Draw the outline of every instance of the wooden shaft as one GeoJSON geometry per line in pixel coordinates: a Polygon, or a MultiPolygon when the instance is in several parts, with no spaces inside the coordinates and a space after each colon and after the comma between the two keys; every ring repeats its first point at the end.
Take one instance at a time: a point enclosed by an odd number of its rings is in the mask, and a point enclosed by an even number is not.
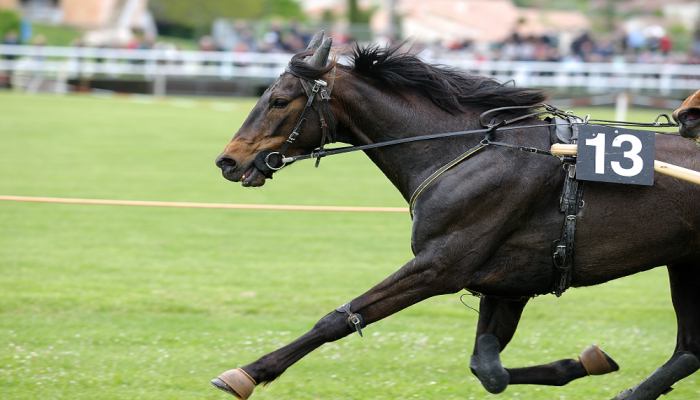
{"type": "Polygon", "coordinates": [[[551,147],[551,152],[556,155],[577,155],[577,145],[575,144],[553,144],[551,147]]]}
{"type": "MultiPolygon", "coordinates": [[[[655,160],[654,165],[654,171],[659,173],[696,184],[700,186],[700,172],[688,169],[675,165],[666,163],[661,161],[655,160]]],[[[552,153],[556,155],[577,155],[577,144],[553,144],[551,148],[552,153]]]]}
{"type": "Polygon", "coordinates": [[[656,160],[655,161],[654,166],[654,170],[659,173],[696,184],[700,186],[700,172],[688,169],[682,167],[656,160]]]}

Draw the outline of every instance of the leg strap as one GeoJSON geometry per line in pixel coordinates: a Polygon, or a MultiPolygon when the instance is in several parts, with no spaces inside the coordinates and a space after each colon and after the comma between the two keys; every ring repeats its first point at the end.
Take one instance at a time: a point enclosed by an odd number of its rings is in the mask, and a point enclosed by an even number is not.
{"type": "Polygon", "coordinates": [[[361,329],[365,327],[364,321],[360,314],[355,313],[351,312],[350,307],[350,303],[346,303],[336,309],[337,312],[346,313],[349,315],[347,322],[348,326],[351,330],[357,331],[360,336],[363,336],[361,329]]]}

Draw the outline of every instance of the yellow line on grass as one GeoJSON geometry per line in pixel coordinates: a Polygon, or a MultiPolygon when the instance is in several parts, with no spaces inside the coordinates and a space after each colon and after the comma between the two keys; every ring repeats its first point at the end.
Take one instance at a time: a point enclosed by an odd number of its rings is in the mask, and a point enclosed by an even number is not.
{"type": "Polygon", "coordinates": [[[11,196],[0,195],[0,201],[38,202],[49,203],[83,204],[106,205],[138,206],[192,208],[225,209],[275,210],[294,211],[325,211],[348,212],[399,212],[403,213],[407,212],[407,208],[397,207],[359,207],[337,206],[311,206],[289,205],[266,205],[244,204],[202,203],[174,202],[141,201],[119,200],[87,199],[59,198],[43,197],[11,196]]]}

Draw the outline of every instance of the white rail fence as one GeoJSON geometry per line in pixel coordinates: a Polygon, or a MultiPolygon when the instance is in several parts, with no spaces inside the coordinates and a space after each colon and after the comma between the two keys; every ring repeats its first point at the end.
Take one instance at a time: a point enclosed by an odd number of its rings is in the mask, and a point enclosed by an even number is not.
{"type": "MultiPolygon", "coordinates": [[[[38,81],[52,81],[57,92],[67,90],[66,82],[70,79],[85,77],[99,77],[111,79],[134,78],[153,82],[154,95],[164,95],[168,77],[202,77],[226,80],[244,78],[272,81],[277,78],[291,58],[291,54],[275,53],[246,53],[183,51],[166,49],[138,50],[90,48],[18,46],[0,45],[0,74],[9,72],[27,82],[27,87],[38,81]]],[[[565,89],[572,88],[584,88],[590,93],[604,93],[641,90],[652,90],[663,96],[668,96],[674,91],[694,91],[700,88],[700,65],[543,62],[476,61],[454,57],[433,59],[427,61],[453,66],[478,74],[489,76],[503,82],[514,80],[520,87],[539,87],[565,89]]]]}

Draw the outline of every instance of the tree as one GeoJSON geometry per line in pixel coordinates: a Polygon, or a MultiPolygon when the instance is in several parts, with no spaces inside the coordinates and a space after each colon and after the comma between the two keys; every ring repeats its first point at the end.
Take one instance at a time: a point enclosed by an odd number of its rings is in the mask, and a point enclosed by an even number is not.
{"type": "Polygon", "coordinates": [[[350,23],[350,34],[355,40],[364,41],[371,39],[371,33],[368,26],[372,15],[376,9],[376,6],[366,10],[363,10],[358,7],[357,0],[348,0],[348,20],[350,23]]]}
{"type": "Polygon", "coordinates": [[[21,21],[19,17],[15,12],[11,11],[4,10],[0,10],[0,41],[9,31],[14,31],[19,35],[21,21]]]}

